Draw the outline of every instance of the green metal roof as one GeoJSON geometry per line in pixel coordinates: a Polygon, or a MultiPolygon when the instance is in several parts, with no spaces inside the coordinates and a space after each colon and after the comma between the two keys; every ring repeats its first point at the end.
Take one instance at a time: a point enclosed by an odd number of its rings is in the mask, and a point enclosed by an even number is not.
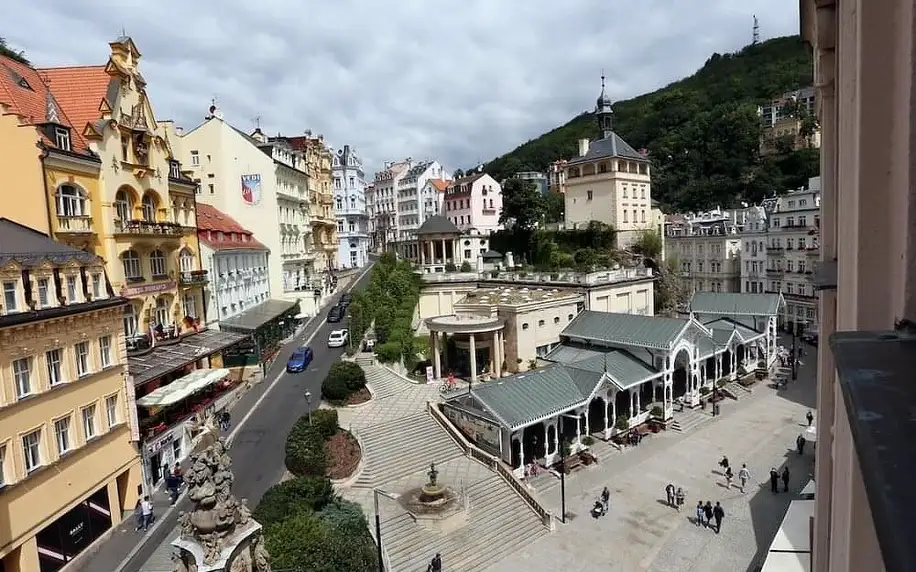
{"type": "Polygon", "coordinates": [[[564,329],[561,335],[614,344],[635,346],[658,349],[669,349],[688,323],[687,319],[647,316],[632,314],[583,311],[564,329]]]}
{"type": "Polygon", "coordinates": [[[497,417],[505,427],[514,428],[554,414],[563,412],[578,406],[592,393],[585,395],[563,365],[553,365],[542,369],[517,375],[497,381],[474,386],[472,394],[484,408],[497,417]]]}
{"type": "Polygon", "coordinates": [[[614,350],[574,363],[568,364],[566,368],[577,370],[594,372],[600,375],[606,373],[613,383],[620,389],[627,389],[660,373],[627,352],[622,350],[614,350]]]}
{"type": "Polygon", "coordinates": [[[781,294],[724,293],[697,292],[691,300],[689,308],[691,313],[744,316],[768,316],[777,315],[781,306],[785,304],[781,294]]]}
{"type": "Polygon", "coordinates": [[[707,327],[715,331],[722,330],[734,331],[736,330],[743,341],[749,341],[763,336],[764,334],[739,322],[725,317],[721,317],[703,324],[707,327]]]}

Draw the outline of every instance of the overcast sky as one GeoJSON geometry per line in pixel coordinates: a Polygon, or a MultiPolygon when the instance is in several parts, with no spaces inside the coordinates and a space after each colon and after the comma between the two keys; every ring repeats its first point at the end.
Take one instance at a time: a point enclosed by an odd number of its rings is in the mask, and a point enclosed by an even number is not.
{"type": "Polygon", "coordinates": [[[361,155],[370,176],[384,160],[430,157],[456,169],[491,159],[593,107],[600,88],[600,71],[605,70],[612,99],[627,99],[693,73],[714,52],[731,52],[751,41],[753,13],[759,17],[762,39],[798,33],[798,0],[404,0],[224,0],[220,1],[130,0],[5,0],[0,34],[38,66],[105,64],[109,43],[125,29],[143,55],[141,66],[157,117],[190,128],[200,123],[214,95],[228,121],[244,131],[253,129],[256,116],[267,133],[300,134],[307,128],[322,134],[334,146],[349,144],[361,155]]]}

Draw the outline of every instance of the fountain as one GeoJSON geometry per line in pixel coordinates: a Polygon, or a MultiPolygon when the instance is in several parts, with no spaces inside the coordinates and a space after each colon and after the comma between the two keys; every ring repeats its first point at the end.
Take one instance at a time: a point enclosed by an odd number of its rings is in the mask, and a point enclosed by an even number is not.
{"type": "Polygon", "coordinates": [[[441,484],[438,479],[439,472],[436,468],[434,463],[430,463],[430,468],[427,472],[428,480],[423,486],[413,488],[398,497],[402,507],[410,513],[418,524],[439,532],[445,532],[459,527],[467,523],[467,503],[465,498],[452,488],[441,484]]]}
{"type": "Polygon", "coordinates": [[[181,535],[170,544],[177,549],[175,572],[271,572],[269,557],[264,545],[260,524],[253,520],[245,499],[237,500],[230,490],[234,479],[227,446],[213,426],[213,419],[207,419],[205,434],[213,437],[196,441],[190,465],[184,476],[188,487],[188,497],[194,505],[190,512],[180,512],[179,520],[181,535]]]}

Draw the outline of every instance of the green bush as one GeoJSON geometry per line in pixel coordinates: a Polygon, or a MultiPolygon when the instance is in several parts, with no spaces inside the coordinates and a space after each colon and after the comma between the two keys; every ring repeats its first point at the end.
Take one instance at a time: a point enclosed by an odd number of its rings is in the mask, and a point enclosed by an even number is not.
{"type": "Polygon", "coordinates": [[[339,361],[331,365],[327,378],[335,377],[343,380],[348,390],[353,391],[358,391],[366,386],[366,380],[365,373],[361,366],[352,361],[339,361]]]}
{"type": "Polygon", "coordinates": [[[457,269],[456,265],[450,262],[447,262],[445,266],[445,271],[449,273],[455,272],[458,270],[457,269]]]}
{"type": "Polygon", "coordinates": [[[325,440],[337,433],[339,427],[338,412],[336,409],[318,409],[312,413],[312,424],[325,440]]]}
{"type": "Polygon", "coordinates": [[[376,550],[367,528],[360,531],[341,530],[335,527],[332,522],[324,519],[318,513],[300,512],[283,521],[267,526],[265,532],[265,546],[271,557],[271,565],[274,570],[307,570],[311,572],[364,572],[378,569],[376,550]]]}
{"type": "Polygon", "coordinates": [[[473,272],[473,268],[469,261],[465,261],[461,264],[460,271],[463,272],[473,272]]]}
{"type": "Polygon", "coordinates": [[[629,421],[626,417],[621,415],[617,419],[615,423],[615,428],[621,431],[625,431],[629,429],[629,421]]]}
{"type": "Polygon", "coordinates": [[[401,347],[399,343],[395,342],[387,342],[376,346],[375,350],[376,358],[382,363],[395,363],[400,361],[401,357],[401,347]]]}
{"type": "Polygon", "coordinates": [[[322,477],[299,477],[273,486],[265,492],[253,513],[254,519],[265,527],[284,520],[301,511],[320,511],[330,504],[336,502],[338,498],[329,479],[322,477]]]}
{"type": "Polygon", "coordinates": [[[295,475],[300,477],[307,476],[313,476],[324,477],[327,472],[329,460],[324,437],[317,427],[309,424],[308,416],[303,416],[295,424],[287,437],[285,448],[285,463],[288,470],[295,475]]]}
{"type": "Polygon", "coordinates": [[[322,383],[321,390],[323,398],[331,403],[344,401],[349,396],[350,392],[345,380],[339,377],[334,377],[329,375],[322,383]]]}
{"type": "Polygon", "coordinates": [[[360,505],[354,502],[342,499],[337,499],[333,502],[328,504],[321,510],[320,517],[340,531],[365,532],[368,528],[368,523],[365,515],[360,505]]]}
{"type": "Polygon", "coordinates": [[[707,386],[701,386],[699,390],[699,392],[703,397],[711,392],[711,389],[707,386]]]}
{"type": "Polygon", "coordinates": [[[650,412],[650,415],[655,418],[662,419],[664,418],[664,409],[660,406],[657,405],[653,407],[650,412]]]}
{"type": "Polygon", "coordinates": [[[592,446],[595,442],[595,439],[590,435],[585,435],[587,436],[583,437],[581,441],[584,446],[588,447],[592,446]]]}

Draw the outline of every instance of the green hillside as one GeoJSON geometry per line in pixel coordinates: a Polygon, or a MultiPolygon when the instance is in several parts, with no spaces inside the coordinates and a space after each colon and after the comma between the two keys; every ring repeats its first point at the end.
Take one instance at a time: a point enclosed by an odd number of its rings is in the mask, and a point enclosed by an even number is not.
{"type": "MultiPolygon", "coordinates": [[[[653,196],[669,209],[689,210],[733,206],[743,200],[754,202],[767,195],[806,184],[808,177],[818,174],[817,150],[806,150],[762,158],[758,154],[760,130],[757,106],[788,91],[811,85],[813,74],[813,58],[797,36],[773,39],[755,46],[748,46],[734,54],[713,54],[701,69],[691,76],[657,91],[615,104],[615,131],[636,149],[648,148],[653,165],[653,196]]],[[[588,112],[486,164],[484,169],[499,180],[517,171],[542,170],[553,160],[575,157],[578,138],[597,138],[597,127],[592,113],[588,112]]]]}

